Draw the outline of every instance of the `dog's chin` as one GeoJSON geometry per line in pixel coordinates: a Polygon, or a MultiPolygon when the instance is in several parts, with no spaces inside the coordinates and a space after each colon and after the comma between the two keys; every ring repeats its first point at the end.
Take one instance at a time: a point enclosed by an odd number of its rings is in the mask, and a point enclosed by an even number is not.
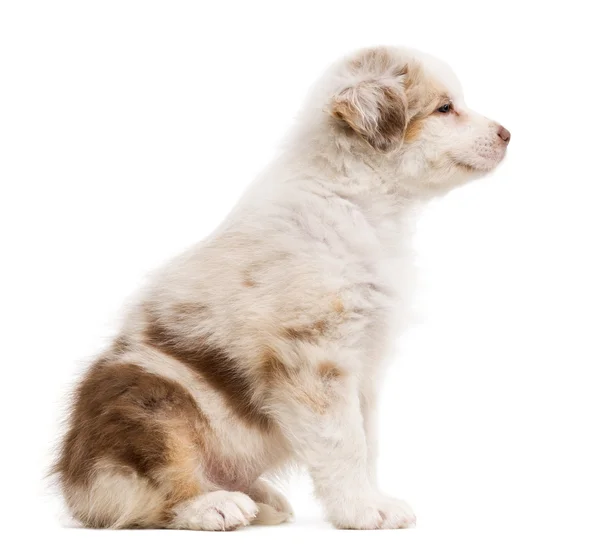
{"type": "Polygon", "coordinates": [[[505,156],[505,152],[502,152],[499,156],[493,159],[479,156],[472,158],[453,158],[453,160],[458,169],[464,172],[469,173],[475,176],[479,175],[480,176],[488,173],[492,171],[501,163],[505,156]]]}
{"type": "Polygon", "coordinates": [[[454,162],[457,168],[463,172],[475,174],[488,172],[487,170],[482,168],[478,164],[477,166],[466,162],[455,160],[454,162]]]}

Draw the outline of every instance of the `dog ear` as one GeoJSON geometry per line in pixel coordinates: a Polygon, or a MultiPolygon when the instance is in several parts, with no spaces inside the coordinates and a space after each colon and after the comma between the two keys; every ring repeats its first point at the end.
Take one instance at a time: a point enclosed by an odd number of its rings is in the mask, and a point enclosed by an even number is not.
{"type": "Polygon", "coordinates": [[[382,152],[386,152],[403,141],[407,123],[407,98],[400,80],[392,77],[383,77],[360,81],[354,85],[347,87],[335,95],[332,100],[330,110],[333,117],[345,124],[364,139],[374,148],[382,152]]]}

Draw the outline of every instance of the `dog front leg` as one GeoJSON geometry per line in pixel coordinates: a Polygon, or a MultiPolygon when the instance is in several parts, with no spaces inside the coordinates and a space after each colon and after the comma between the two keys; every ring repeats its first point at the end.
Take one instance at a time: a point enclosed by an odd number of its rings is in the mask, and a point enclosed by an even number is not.
{"type": "Polygon", "coordinates": [[[414,515],[406,503],[386,498],[379,493],[370,478],[368,449],[363,423],[357,377],[328,361],[313,368],[296,369],[292,372],[281,368],[272,406],[272,410],[298,459],[307,466],[313,481],[316,495],[323,503],[329,520],[338,528],[357,529],[385,529],[409,527],[414,524],[414,515]]]}

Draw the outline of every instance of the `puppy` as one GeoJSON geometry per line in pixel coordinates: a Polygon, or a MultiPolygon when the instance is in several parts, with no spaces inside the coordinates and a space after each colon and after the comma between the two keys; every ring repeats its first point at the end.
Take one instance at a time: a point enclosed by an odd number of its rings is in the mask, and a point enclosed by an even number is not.
{"type": "Polygon", "coordinates": [[[253,522],[278,523],[291,519],[292,509],[283,496],[265,478],[296,462],[307,468],[330,523],[341,529],[393,529],[413,526],[416,519],[407,503],[383,495],[378,489],[376,471],[377,444],[376,425],[377,391],[390,340],[400,331],[410,290],[409,217],[414,206],[493,170],[503,158],[511,135],[504,127],[466,108],[458,82],[446,65],[424,54],[398,48],[383,47],[359,51],[334,64],[316,85],[281,155],[251,187],[227,219],[211,236],[174,260],[157,273],[132,306],[114,343],[96,360],[76,389],[69,424],[55,468],[69,510],[86,527],[232,530],[253,522]]]}

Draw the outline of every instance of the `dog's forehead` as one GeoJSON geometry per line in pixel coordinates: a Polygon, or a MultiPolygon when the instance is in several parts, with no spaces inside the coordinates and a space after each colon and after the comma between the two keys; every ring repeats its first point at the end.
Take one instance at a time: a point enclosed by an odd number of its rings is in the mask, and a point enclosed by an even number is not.
{"type": "Polygon", "coordinates": [[[463,94],[462,87],[455,73],[447,63],[438,58],[424,52],[412,50],[412,53],[414,57],[421,65],[426,74],[441,84],[449,93],[453,97],[462,98],[463,94]]]}

